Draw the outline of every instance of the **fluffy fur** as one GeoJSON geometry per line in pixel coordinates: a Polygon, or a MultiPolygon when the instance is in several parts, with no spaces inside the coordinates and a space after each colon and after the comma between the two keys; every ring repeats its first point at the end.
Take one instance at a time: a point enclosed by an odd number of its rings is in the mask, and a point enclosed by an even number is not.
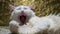
{"type": "Polygon", "coordinates": [[[57,33],[55,34],[59,33],[60,34],[59,31],[60,31],[59,29],[60,27],[60,16],[58,15],[59,16],[53,15],[51,15],[43,17],[37,17],[33,11],[30,9],[33,9],[29,6],[21,6],[15,7],[12,9],[13,8],[10,4],[10,8],[11,6],[12,8],[11,9],[14,11],[12,13],[10,18],[11,20],[9,24],[10,28],[10,31],[13,33],[26,34],[43,34],[43,33],[47,34],[45,33],[50,34],[54,34],[57,33]],[[28,20],[26,24],[20,26],[19,23],[20,22],[18,18],[19,14],[20,15],[22,11],[23,10],[25,14],[29,16],[28,20]],[[58,32],[56,32],[57,30],[58,32]],[[54,33],[52,33],[52,32],[53,32],[54,33]]]}

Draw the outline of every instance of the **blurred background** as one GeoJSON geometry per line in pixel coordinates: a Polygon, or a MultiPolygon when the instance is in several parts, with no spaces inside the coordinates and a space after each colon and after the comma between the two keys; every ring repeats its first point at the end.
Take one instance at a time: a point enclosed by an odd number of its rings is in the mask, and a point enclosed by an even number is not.
{"type": "Polygon", "coordinates": [[[11,13],[11,12],[9,8],[9,4],[11,4],[15,6],[22,5],[29,5],[34,4],[35,8],[33,11],[35,12],[37,16],[41,17],[51,14],[59,14],[60,12],[60,0],[0,0],[0,26],[8,26],[9,24],[8,25],[10,18],[9,20],[11,13]]]}

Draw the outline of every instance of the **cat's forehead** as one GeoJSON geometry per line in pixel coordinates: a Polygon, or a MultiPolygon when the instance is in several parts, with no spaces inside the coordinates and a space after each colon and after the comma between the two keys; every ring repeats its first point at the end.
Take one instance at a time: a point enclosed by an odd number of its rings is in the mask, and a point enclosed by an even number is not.
{"type": "Polygon", "coordinates": [[[18,6],[15,8],[29,8],[29,6],[18,6]]]}

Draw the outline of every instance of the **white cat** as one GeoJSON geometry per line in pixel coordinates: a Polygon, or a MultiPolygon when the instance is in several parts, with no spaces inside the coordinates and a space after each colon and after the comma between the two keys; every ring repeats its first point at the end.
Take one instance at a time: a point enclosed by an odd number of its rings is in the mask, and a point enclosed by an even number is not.
{"type": "Polygon", "coordinates": [[[14,7],[16,6],[9,5],[12,11],[11,17],[10,18],[11,20],[9,24],[10,28],[10,31],[13,33],[26,34],[43,34],[43,32],[47,32],[47,34],[51,34],[50,33],[52,34],[51,31],[55,32],[55,31],[59,30],[60,26],[60,16],[51,15],[43,17],[41,17],[41,18],[36,16],[32,9],[34,9],[33,6],[20,6],[14,7]]]}

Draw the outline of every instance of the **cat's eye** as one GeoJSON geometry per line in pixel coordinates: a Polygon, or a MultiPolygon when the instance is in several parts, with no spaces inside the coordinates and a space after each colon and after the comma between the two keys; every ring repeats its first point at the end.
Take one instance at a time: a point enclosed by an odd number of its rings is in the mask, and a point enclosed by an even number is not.
{"type": "Polygon", "coordinates": [[[26,10],[28,8],[23,8],[26,10]]]}
{"type": "Polygon", "coordinates": [[[19,10],[21,10],[21,8],[16,9],[19,10]]]}

